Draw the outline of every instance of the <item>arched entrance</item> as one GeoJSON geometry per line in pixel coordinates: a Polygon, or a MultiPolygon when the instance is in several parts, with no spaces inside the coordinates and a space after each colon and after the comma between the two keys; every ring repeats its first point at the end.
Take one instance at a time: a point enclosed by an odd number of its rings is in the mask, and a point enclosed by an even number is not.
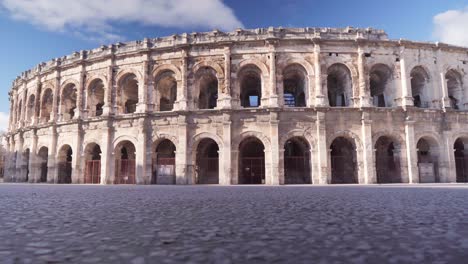
{"type": "Polygon", "coordinates": [[[265,148],[263,144],[259,139],[252,137],[242,140],[239,149],[239,184],[265,184],[265,154],[264,150],[265,148]]]}
{"type": "Polygon", "coordinates": [[[75,85],[73,84],[69,84],[67,85],[66,85],[62,92],[60,99],[61,114],[62,118],[61,120],[65,120],[64,121],[73,119],[76,115],[77,109],[77,89],[75,85]]]}
{"type": "Polygon", "coordinates": [[[198,109],[213,109],[217,106],[218,92],[218,80],[216,75],[216,71],[210,67],[205,67],[201,69],[196,73],[196,80],[199,93],[198,98],[195,98],[196,101],[198,101],[198,109]]]}
{"type": "Polygon", "coordinates": [[[219,184],[219,148],[217,143],[212,139],[206,138],[201,140],[197,147],[196,168],[196,184],[219,184]]]}
{"type": "Polygon", "coordinates": [[[386,65],[382,64],[377,64],[372,67],[369,78],[370,84],[370,92],[373,99],[373,105],[376,107],[392,107],[393,97],[392,90],[390,84],[392,77],[392,72],[390,68],[386,65]]]}
{"type": "Polygon", "coordinates": [[[22,167],[24,177],[24,181],[27,182],[29,181],[29,172],[30,172],[29,168],[30,150],[28,147],[23,153],[22,161],[23,163],[23,169],[22,167]]]}
{"type": "Polygon", "coordinates": [[[450,107],[456,110],[463,109],[463,93],[464,95],[462,80],[463,79],[459,72],[453,69],[451,69],[446,73],[445,78],[447,82],[447,86],[448,96],[450,100],[450,107]]]}
{"type": "Polygon", "coordinates": [[[467,149],[468,147],[468,140],[460,138],[455,141],[454,146],[454,152],[456,168],[456,182],[463,183],[464,183],[468,182],[468,154],[465,149],[465,145],[467,149]]]}
{"type": "Polygon", "coordinates": [[[68,184],[72,182],[72,153],[73,155],[72,148],[68,145],[63,145],[58,154],[58,183],[66,183],[68,184]]]}
{"type": "Polygon", "coordinates": [[[93,117],[101,116],[103,113],[105,90],[103,81],[101,79],[97,79],[93,81],[92,81],[87,91],[88,94],[87,101],[88,116],[93,117]]]}
{"type": "Polygon", "coordinates": [[[306,107],[306,101],[307,79],[307,73],[305,69],[301,65],[297,64],[293,64],[286,67],[283,72],[283,93],[284,105],[290,107],[306,107]]]}
{"type": "Polygon", "coordinates": [[[139,97],[138,92],[138,87],[139,83],[135,74],[129,73],[124,76],[120,81],[118,87],[119,87],[118,91],[118,95],[117,97],[119,101],[118,103],[119,113],[127,114],[136,112],[136,105],[137,107],[139,97]]]}
{"type": "Polygon", "coordinates": [[[238,75],[240,86],[240,96],[241,106],[246,108],[249,107],[258,107],[261,105],[262,91],[262,81],[261,74],[262,74],[260,69],[254,65],[247,65],[240,71],[238,75]]]}
{"type": "Polygon", "coordinates": [[[429,82],[429,76],[425,69],[421,66],[417,66],[410,71],[411,83],[411,88],[414,104],[415,107],[424,108],[428,108],[429,104],[430,98],[428,98],[428,90],[431,90],[428,86],[429,82]]]}
{"type": "Polygon", "coordinates": [[[439,164],[438,165],[439,148],[437,142],[433,138],[425,137],[419,140],[417,144],[418,160],[419,175],[419,179],[420,183],[428,183],[439,182],[439,177],[438,173],[439,169],[438,170],[439,164]]]}
{"type": "Polygon", "coordinates": [[[152,184],[176,184],[175,165],[175,157],[176,147],[170,140],[166,139],[158,144],[153,155],[153,167],[152,184]]]}
{"type": "Polygon", "coordinates": [[[38,160],[40,175],[40,177],[39,181],[44,183],[47,182],[48,168],[48,148],[46,147],[41,147],[38,153],[38,160]]]}
{"type": "Polygon", "coordinates": [[[345,107],[353,105],[351,99],[352,97],[352,82],[351,73],[349,69],[345,64],[337,63],[330,66],[327,71],[327,86],[329,105],[332,107],[345,107]]]}
{"type": "Polygon", "coordinates": [[[337,137],[333,142],[330,147],[331,151],[331,184],[357,184],[358,180],[356,166],[357,162],[356,149],[354,144],[348,139],[344,137],[337,137]]]}
{"type": "Polygon", "coordinates": [[[398,144],[389,137],[385,136],[381,136],[377,141],[375,145],[376,154],[375,159],[376,165],[376,169],[377,183],[402,183],[400,164],[400,156],[399,148],[398,144]]]}
{"type": "Polygon", "coordinates": [[[85,149],[85,174],[84,183],[87,184],[99,184],[101,181],[101,150],[99,145],[94,143],[90,143],[85,149]]]}
{"type": "Polygon", "coordinates": [[[284,184],[311,184],[311,177],[310,154],[310,148],[307,142],[304,138],[300,137],[293,137],[285,142],[284,149],[284,184]]]}
{"type": "Polygon", "coordinates": [[[115,175],[114,184],[135,184],[135,175],[136,167],[135,158],[136,158],[135,154],[136,150],[134,144],[126,140],[121,142],[116,146],[115,151],[115,175]]]}
{"type": "Polygon", "coordinates": [[[155,103],[155,111],[172,111],[177,98],[177,82],[174,71],[167,70],[158,75],[155,80],[155,88],[154,93],[155,103]]]}

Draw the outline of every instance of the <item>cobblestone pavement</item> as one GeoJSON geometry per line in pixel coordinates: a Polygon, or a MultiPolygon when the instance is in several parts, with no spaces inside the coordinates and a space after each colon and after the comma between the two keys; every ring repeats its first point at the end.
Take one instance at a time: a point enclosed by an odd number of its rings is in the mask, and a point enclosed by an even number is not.
{"type": "Polygon", "coordinates": [[[111,186],[0,184],[0,263],[263,263],[468,263],[468,185],[427,185],[409,186],[401,185],[371,186],[293,186],[272,187],[258,186],[111,186]]]}

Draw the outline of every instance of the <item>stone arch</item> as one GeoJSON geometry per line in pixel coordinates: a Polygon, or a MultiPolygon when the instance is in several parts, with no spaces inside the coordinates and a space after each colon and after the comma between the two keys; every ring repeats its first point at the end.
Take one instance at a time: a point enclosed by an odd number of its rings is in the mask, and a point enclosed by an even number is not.
{"type": "Polygon", "coordinates": [[[216,72],[216,76],[218,79],[219,80],[224,78],[225,76],[223,68],[217,63],[213,61],[208,61],[204,60],[195,64],[192,70],[195,74],[201,69],[207,67],[211,68],[216,72]]]}
{"type": "Polygon", "coordinates": [[[176,184],[176,156],[177,146],[174,141],[164,137],[161,137],[152,143],[152,175],[151,184],[176,184]]]}
{"type": "Polygon", "coordinates": [[[393,68],[384,63],[376,63],[370,68],[369,75],[369,85],[370,95],[373,99],[373,105],[377,107],[392,107],[395,97],[395,90],[393,86],[393,68]]]}
{"type": "Polygon", "coordinates": [[[91,79],[88,83],[86,87],[86,108],[90,117],[101,116],[103,113],[103,107],[105,103],[106,87],[104,79],[98,77],[91,79]]]}
{"type": "Polygon", "coordinates": [[[410,73],[411,83],[411,93],[414,102],[414,106],[424,108],[430,107],[431,98],[430,97],[431,87],[429,86],[430,82],[430,71],[425,66],[421,65],[416,65],[418,66],[413,67],[410,73]]]}
{"type": "Polygon", "coordinates": [[[36,110],[36,98],[35,94],[30,94],[27,103],[26,120],[29,123],[27,124],[31,124],[34,116],[37,114],[35,114],[36,110]]]}
{"type": "Polygon", "coordinates": [[[217,135],[212,133],[206,132],[201,132],[192,137],[192,141],[191,139],[189,146],[189,149],[193,149],[197,148],[200,141],[207,138],[211,139],[217,143],[221,150],[222,147],[223,149],[223,140],[217,135]]]}
{"type": "Polygon", "coordinates": [[[232,144],[233,149],[238,149],[240,143],[247,138],[252,137],[259,139],[261,141],[265,148],[265,151],[270,151],[271,145],[269,138],[267,136],[260,132],[254,131],[246,131],[244,132],[243,132],[237,137],[233,140],[233,146],[232,144]]]}
{"type": "Polygon", "coordinates": [[[177,73],[170,69],[172,67],[163,67],[158,70],[155,76],[154,81],[154,90],[152,91],[156,109],[156,111],[171,111],[174,109],[174,105],[177,99],[177,94],[178,86],[182,84],[177,78],[177,73]]]}
{"type": "Polygon", "coordinates": [[[142,84],[142,79],[139,75],[139,72],[132,70],[127,70],[121,72],[116,79],[117,81],[116,102],[118,113],[123,114],[131,114],[136,112],[136,107],[139,102],[140,94],[140,87],[142,84]]]}
{"type": "MultiPolygon", "coordinates": [[[[299,136],[291,136],[286,139],[280,146],[280,167],[280,178],[282,178],[282,183],[287,184],[312,184],[312,159],[311,161],[312,153],[312,146],[307,138],[304,136],[297,135],[299,136]]],[[[282,142],[283,140],[279,141],[282,142]]]]}
{"type": "Polygon", "coordinates": [[[447,95],[450,101],[450,105],[452,109],[458,110],[463,108],[464,93],[463,84],[463,76],[457,69],[451,68],[446,71],[445,75],[445,79],[447,87],[447,95]]]}
{"type": "Polygon", "coordinates": [[[224,84],[224,77],[221,77],[217,69],[213,68],[211,65],[201,66],[197,64],[199,67],[194,70],[194,88],[191,94],[191,96],[195,106],[199,109],[213,109],[217,107],[217,100],[219,97],[219,95],[223,93],[222,88],[224,84]]]}
{"type": "Polygon", "coordinates": [[[48,159],[50,154],[47,146],[41,144],[39,148],[38,146],[37,155],[37,168],[39,172],[39,182],[47,182],[48,180],[48,159]]]}
{"type": "Polygon", "coordinates": [[[173,64],[161,64],[159,65],[158,65],[153,69],[152,74],[151,74],[154,80],[158,78],[157,77],[166,71],[170,71],[174,73],[175,78],[177,81],[181,81],[181,73],[178,67],[173,64]]]}
{"type": "Polygon", "coordinates": [[[262,98],[265,98],[267,96],[265,82],[267,78],[262,71],[264,71],[256,65],[258,64],[246,64],[240,67],[237,73],[237,78],[239,97],[242,107],[260,107],[262,102],[262,98]]]}
{"type": "Polygon", "coordinates": [[[314,68],[311,63],[304,59],[300,58],[290,58],[284,63],[284,67],[280,70],[280,72],[284,72],[284,68],[285,69],[289,66],[295,64],[299,65],[304,68],[308,76],[315,76],[315,72],[314,68]]]}
{"type": "Polygon", "coordinates": [[[143,78],[142,73],[138,70],[131,68],[127,69],[121,69],[116,75],[115,79],[117,84],[121,83],[127,75],[132,74],[136,76],[136,80],[140,83],[143,78]]]}
{"type": "Polygon", "coordinates": [[[468,133],[460,133],[458,136],[454,137],[453,144],[452,143],[454,153],[455,167],[455,182],[460,183],[468,183],[468,133]]]}
{"type": "Polygon", "coordinates": [[[113,144],[113,148],[114,150],[117,146],[119,144],[124,141],[128,141],[132,143],[135,146],[137,146],[138,140],[134,137],[126,135],[121,135],[114,139],[113,144]]]}
{"type": "Polygon", "coordinates": [[[41,122],[46,122],[50,121],[53,108],[54,93],[52,88],[45,88],[42,92],[40,104],[40,114],[41,122]]]}
{"type": "Polygon", "coordinates": [[[269,73],[268,66],[267,68],[266,64],[261,61],[257,59],[249,58],[251,59],[246,59],[242,61],[238,64],[238,69],[237,73],[239,73],[242,69],[243,68],[250,65],[254,65],[259,69],[260,69],[262,77],[263,76],[267,76],[269,73]]]}
{"type": "Polygon", "coordinates": [[[329,105],[333,107],[336,106],[340,107],[353,106],[352,98],[355,98],[353,87],[353,81],[352,74],[350,68],[345,64],[340,62],[330,65],[327,69],[327,93],[329,105]]]}
{"type": "Polygon", "coordinates": [[[67,144],[63,144],[59,149],[56,156],[57,164],[57,175],[58,183],[65,183],[67,184],[72,183],[72,167],[73,155],[73,151],[71,146],[67,144]]]}
{"type": "Polygon", "coordinates": [[[404,143],[399,136],[394,134],[390,133],[381,132],[373,137],[374,157],[374,163],[376,171],[376,177],[377,183],[401,183],[405,181],[403,178],[402,167],[404,167],[405,157],[403,149],[404,143]]]}
{"type": "Polygon", "coordinates": [[[22,155],[21,162],[21,169],[22,181],[27,182],[29,181],[30,171],[30,166],[29,168],[30,160],[31,149],[29,146],[25,145],[23,145],[23,150],[21,154],[22,155]]]}
{"type": "Polygon", "coordinates": [[[114,141],[114,149],[113,154],[115,162],[115,169],[114,184],[136,184],[136,159],[137,151],[135,141],[132,140],[132,137],[125,136],[121,136],[114,141]]]}
{"type": "Polygon", "coordinates": [[[206,132],[201,133],[193,137],[191,144],[192,155],[191,160],[192,164],[195,165],[195,178],[194,182],[200,184],[219,184],[219,176],[221,173],[221,167],[219,163],[221,154],[222,147],[222,140],[216,135],[206,132]]]}
{"type": "Polygon", "coordinates": [[[267,157],[266,152],[266,147],[260,138],[256,137],[251,134],[243,134],[247,137],[243,137],[238,146],[239,159],[238,162],[238,183],[243,184],[266,184],[266,166],[265,161],[267,157]]]}
{"type": "Polygon", "coordinates": [[[439,175],[440,169],[440,155],[442,151],[441,148],[440,139],[431,132],[427,133],[424,133],[418,136],[416,142],[418,168],[419,168],[419,183],[425,183],[440,182],[441,180],[439,175]]]}
{"type": "Polygon", "coordinates": [[[84,184],[101,184],[101,157],[102,153],[100,145],[95,142],[100,142],[96,140],[89,140],[82,145],[86,146],[84,148],[83,155],[84,159],[83,159],[85,171],[84,172],[84,184]]]}
{"type": "Polygon", "coordinates": [[[343,131],[339,131],[330,136],[328,140],[327,141],[327,146],[330,147],[332,142],[337,138],[340,137],[351,139],[357,151],[361,151],[363,148],[362,142],[359,136],[356,134],[348,130],[341,130],[343,131]]]}
{"type": "Polygon", "coordinates": [[[173,144],[177,146],[179,144],[178,137],[175,135],[164,133],[158,133],[157,135],[153,137],[152,142],[153,142],[152,145],[154,147],[162,141],[167,139],[168,140],[172,142],[173,142],[173,144]]]}
{"type": "Polygon", "coordinates": [[[23,100],[21,99],[19,99],[19,103],[16,110],[16,122],[17,122],[21,121],[22,105],[23,100]]]}
{"type": "Polygon", "coordinates": [[[74,118],[79,110],[79,106],[77,104],[78,95],[79,91],[79,87],[72,81],[67,81],[61,88],[58,102],[59,104],[59,108],[61,116],[61,120],[67,121],[74,118]]]}
{"type": "Polygon", "coordinates": [[[295,130],[292,130],[280,137],[279,144],[279,146],[284,146],[284,145],[288,139],[295,137],[302,137],[305,139],[309,146],[311,151],[315,151],[315,145],[314,138],[309,134],[307,130],[297,129],[293,129],[295,130]]]}
{"type": "Polygon", "coordinates": [[[309,96],[310,92],[310,80],[309,76],[311,76],[306,68],[302,64],[296,63],[286,65],[283,69],[281,74],[282,80],[282,91],[280,91],[285,106],[299,107],[303,107],[307,106],[310,100],[309,96]]]}

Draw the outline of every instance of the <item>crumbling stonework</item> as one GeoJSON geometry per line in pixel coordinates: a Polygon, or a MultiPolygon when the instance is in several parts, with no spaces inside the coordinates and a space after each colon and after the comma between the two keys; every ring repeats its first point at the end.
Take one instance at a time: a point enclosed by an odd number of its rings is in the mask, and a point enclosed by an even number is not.
{"type": "Polygon", "coordinates": [[[92,50],[79,52],[41,64],[17,78],[10,93],[11,110],[9,131],[6,135],[7,146],[6,181],[65,183],[140,184],[282,184],[467,182],[468,164],[464,148],[468,141],[468,96],[467,91],[468,49],[442,44],[389,40],[383,31],[374,29],[286,28],[269,28],[226,33],[218,31],[187,34],[105,46],[92,50]]]}

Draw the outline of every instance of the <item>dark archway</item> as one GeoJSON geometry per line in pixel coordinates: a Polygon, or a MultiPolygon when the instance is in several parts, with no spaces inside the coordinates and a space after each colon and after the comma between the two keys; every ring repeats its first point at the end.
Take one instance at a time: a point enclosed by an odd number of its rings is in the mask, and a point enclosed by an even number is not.
{"type": "Polygon", "coordinates": [[[24,179],[25,182],[28,182],[29,180],[29,175],[30,171],[29,166],[30,153],[30,149],[28,147],[23,153],[22,161],[23,163],[23,172],[25,176],[24,179]]]}
{"type": "Polygon", "coordinates": [[[352,82],[351,73],[349,69],[346,65],[339,63],[330,66],[327,71],[327,86],[329,105],[332,107],[344,107],[351,106],[352,88],[352,82]]]}
{"type": "Polygon", "coordinates": [[[136,156],[136,151],[135,147],[133,143],[127,140],[121,142],[116,146],[115,151],[115,175],[114,184],[136,184],[136,174],[135,176],[136,168],[136,162],[135,164],[136,156]]]}
{"type": "Polygon", "coordinates": [[[155,91],[156,111],[171,111],[174,109],[174,105],[177,99],[177,81],[175,77],[175,73],[173,71],[167,70],[158,75],[155,80],[155,91]]]}
{"type": "Polygon", "coordinates": [[[399,150],[395,147],[399,145],[393,140],[389,137],[385,136],[381,136],[377,141],[375,145],[376,155],[375,159],[376,163],[376,171],[377,183],[402,183],[399,150]]]}
{"type": "Polygon", "coordinates": [[[258,107],[261,105],[262,91],[262,84],[261,71],[256,66],[252,65],[247,65],[240,71],[238,76],[240,84],[240,98],[242,107],[258,107]]]}
{"type": "Polygon", "coordinates": [[[265,148],[262,142],[258,139],[254,137],[244,139],[239,146],[239,184],[265,184],[265,148]]]}
{"type": "Polygon", "coordinates": [[[383,107],[392,106],[392,98],[386,98],[391,96],[391,92],[388,86],[391,80],[392,76],[392,72],[390,68],[386,65],[382,64],[377,64],[371,68],[369,80],[370,82],[370,92],[373,99],[373,105],[376,107],[383,107]]]}
{"type": "Polygon", "coordinates": [[[197,173],[196,182],[198,184],[219,184],[219,149],[218,145],[214,140],[209,138],[205,138],[200,141],[197,147],[196,164],[196,175],[197,173]]]}
{"type": "Polygon", "coordinates": [[[420,183],[428,183],[439,182],[439,165],[438,161],[439,157],[439,148],[436,140],[432,138],[428,137],[424,137],[419,140],[417,144],[418,160],[419,175],[419,179],[420,183]]]}
{"type": "Polygon", "coordinates": [[[75,85],[73,84],[69,84],[64,87],[64,88],[60,97],[60,103],[62,120],[70,120],[74,118],[76,116],[77,112],[77,89],[75,85]]]}
{"type": "Polygon", "coordinates": [[[152,184],[176,184],[175,163],[175,157],[176,147],[172,141],[165,139],[158,144],[153,155],[153,167],[152,184]]]}
{"type": "Polygon", "coordinates": [[[427,98],[428,90],[429,76],[427,72],[424,68],[420,66],[415,66],[410,73],[411,83],[411,88],[414,104],[415,107],[424,108],[428,108],[430,103],[428,96],[427,98]]]}
{"type": "Polygon", "coordinates": [[[101,116],[103,113],[104,99],[105,94],[104,85],[103,81],[101,79],[97,79],[93,81],[92,81],[88,89],[88,94],[87,103],[88,114],[90,117],[94,117],[101,116]]]}
{"type": "Polygon", "coordinates": [[[130,73],[121,78],[119,85],[119,91],[118,89],[119,94],[118,98],[119,102],[118,105],[121,113],[125,114],[134,113],[136,112],[136,107],[138,103],[139,97],[138,88],[139,84],[136,75],[130,73]]]}
{"type": "Polygon", "coordinates": [[[85,172],[84,183],[87,184],[100,184],[101,180],[101,150],[99,145],[94,143],[91,143],[86,146],[85,151],[85,172]]]}
{"type": "Polygon", "coordinates": [[[456,110],[463,109],[463,91],[462,78],[461,74],[457,71],[453,69],[452,69],[447,72],[445,76],[447,83],[447,89],[448,95],[450,102],[450,107],[456,110]]]}
{"type": "Polygon", "coordinates": [[[301,137],[293,137],[285,142],[284,149],[284,184],[311,184],[310,149],[309,145],[305,139],[301,137]]]}
{"type": "Polygon", "coordinates": [[[40,112],[41,122],[48,122],[50,121],[53,108],[53,94],[52,89],[48,88],[49,89],[45,89],[44,93],[43,93],[41,101],[41,105],[40,112]]]}
{"type": "Polygon", "coordinates": [[[454,152],[456,168],[456,182],[463,183],[467,183],[468,181],[468,157],[467,153],[468,149],[466,151],[465,148],[465,144],[468,148],[468,140],[460,138],[455,141],[454,146],[454,152]]]}
{"type": "Polygon", "coordinates": [[[39,181],[44,183],[47,182],[48,170],[48,148],[46,147],[41,147],[38,153],[38,166],[39,164],[40,177],[39,181]]]}
{"type": "Polygon", "coordinates": [[[58,154],[58,183],[63,184],[67,184],[72,183],[72,153],[73,155],[72,148],[68,145],[63,145],[58,154]]]}
{"type": "Polygon", "coordinates": [[[206,67],[199,70],[196,75],[199,94],[198,99],[198,109],[213,109],[217,106],[218,92],[218,80],[216,75],[216,71],[210,67],[206,67]]]}
{"type": "Polygon", "coordinates": [[[284,105],[290,107],[305,107],[306,105],[307,78],[307,74],[305,69],[301,65],[297,64],[293,64],[286,67],[283,72],[283,91],[284,105]]]}
{"type": "Polygon", "coordinates": [[[357,162],[356,149],[354,144],[348,139],[344,137],[337,137],[331,145],[331,184],[358,184],[357,169],[357,162]]]}

